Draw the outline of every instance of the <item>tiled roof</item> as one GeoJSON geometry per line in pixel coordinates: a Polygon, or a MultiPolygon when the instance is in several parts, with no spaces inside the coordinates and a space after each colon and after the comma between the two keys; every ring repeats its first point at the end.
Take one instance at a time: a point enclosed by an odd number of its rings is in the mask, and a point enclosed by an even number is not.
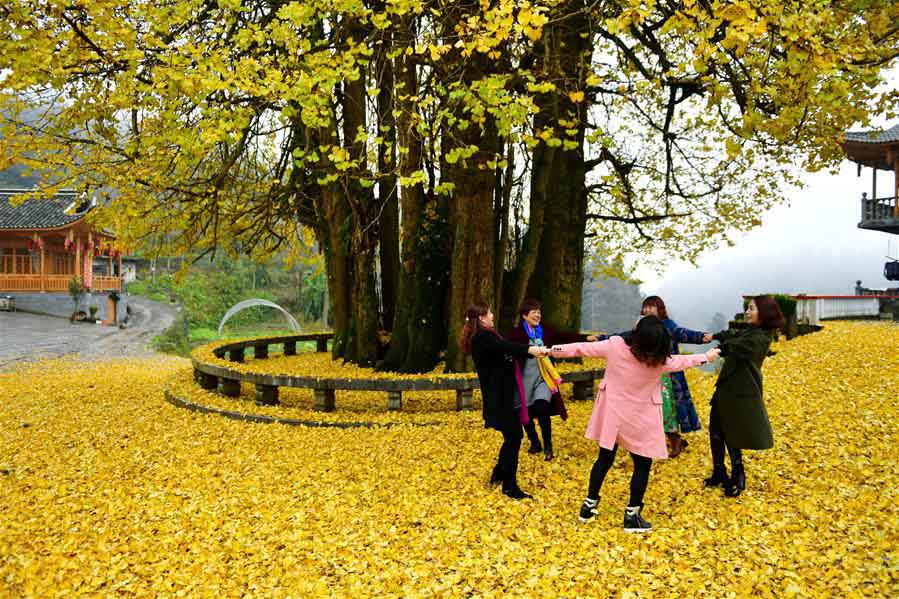
{"type": "Polygon", "coordinates": [[[11,198],[31,190],[23,189],[0,189],[0,229],[45,229],[61,227],[72,223],[80,219],[90,210],[91,206],[82,194],[71,191],[61,191],[49,199],[27,200],[16,206],[11,205],[11,198]]]}
{"type": "Polygon", "coordinates": [[[846,132],[845,137],[846,141],[862,143],[873,143],[871,144],[884,143],[899,142],[899,124],[888,129],[858,132],[846,132]]]}

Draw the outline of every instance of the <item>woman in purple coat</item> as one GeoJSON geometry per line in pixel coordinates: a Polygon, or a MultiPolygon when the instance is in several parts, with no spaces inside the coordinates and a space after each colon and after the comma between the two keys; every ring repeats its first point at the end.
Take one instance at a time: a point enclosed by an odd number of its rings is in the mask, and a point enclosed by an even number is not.
{"type": "MultiPolygon", "coordinates": [[[[551,391],[541,376],[536,360],[530,355],[525,356],[519,355],[517,359],[522,378],[523,390],[526,400],[530,419],[524,427],[530,442],[529,454],[539,454],[542,450],[546,461],[551,461],[554,457],[552,437],[551,416],[561,416],[563,420],[568,419],[564,404],[558,389],[551,391]],[[536,429],[535,420],[539,423],[543,438],[542,445],[536,429]]],[[[519,320],[506,334],[506,340],[530,346],[547,347],[552,345],[597,340],[597,336],[560,331],[542,322],[541,304],[535,299],[525,299],[519,308],[519,320]]]]}

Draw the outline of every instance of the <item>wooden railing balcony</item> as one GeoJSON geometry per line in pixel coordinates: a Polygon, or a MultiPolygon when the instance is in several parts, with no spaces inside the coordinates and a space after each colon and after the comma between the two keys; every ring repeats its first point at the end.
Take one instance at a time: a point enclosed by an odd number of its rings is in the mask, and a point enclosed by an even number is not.
{"type": "MultiPolygon", "coordinates": [[[[69,283],[73,275],[46,275],[42,276],[38,274],[18,274],[0,273],[0,291],[27,292],[67,292],[69,283]]],[[[91,287],[93,292],[122,291],[122,281],[120,276],[94,276],[91,287]]]]}
{"type": "Polygon", "coordinates": [[[861,219],[858,225],[859,228],[882,231],[895,234],[899,234],[899,211],[894,197],[884,198],[868,198],[864,193],[861,200],[861,219]]]}

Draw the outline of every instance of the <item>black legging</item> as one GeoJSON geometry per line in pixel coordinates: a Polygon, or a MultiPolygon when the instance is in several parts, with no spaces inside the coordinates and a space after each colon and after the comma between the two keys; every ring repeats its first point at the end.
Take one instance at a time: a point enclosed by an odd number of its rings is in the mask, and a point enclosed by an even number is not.
{"type": "Polygon", "coordinates": [[[503,489],[517,488],[517,472],[519,452],[523,435],[521,426],[517,421],[517,413],[514,422],[509,422],[500,430],[504,439],[499,452],[496,470],[503,482],[503,489]]]}
{"type": "MultiPolygon", "coordinates": [[[[635,506],[642,505],[643,499],[648,483],[652,460],[650,458],[630,453],[634,464],[630,485],[630,495],[629,506],[635,506]]],[[[612,465],[618,448],[617,443],[612,449],[600,448],[598,456],[591,470],[587,497],[594,500],[598,499],[600,489],[607,473],[612,465]]]]}
{"type": "Polygon", "coordinates": [[[529,439],[532,444],[538,444],[540,440],[537,435],[535,420],[539,422],[543,439],[543,446],[546,451],[552,451],[552,435],[550,409],[550,403],[544,400],[538,400],[528,407],[529,414],[531,418],[525,426],[526,431],[529,439]]]}
{"type": "Polygon", "coordinates": [[[709,436],[710,446],[714,468],[719,469],[724,469],[725,447],[729,453],[732,467],[742,467],[742,453],[741,449],[727,446],[725,440],[722,426],[720,418],[720,412],[717,397],[713,395],[711,402],[711,406],[709,428],[709,436]]]}

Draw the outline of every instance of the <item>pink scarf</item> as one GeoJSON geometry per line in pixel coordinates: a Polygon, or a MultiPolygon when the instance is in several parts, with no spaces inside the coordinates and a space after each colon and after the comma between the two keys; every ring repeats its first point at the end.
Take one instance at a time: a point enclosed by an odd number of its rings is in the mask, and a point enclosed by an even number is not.
{"type": "Polygon", "coordinates": [[[520,399],[519,420],[522,425],[526,425],[530,420],[527,406],[526,397],[524,390],[522,372],[517,360],[515,362],[515,377],[520,399]]]}

